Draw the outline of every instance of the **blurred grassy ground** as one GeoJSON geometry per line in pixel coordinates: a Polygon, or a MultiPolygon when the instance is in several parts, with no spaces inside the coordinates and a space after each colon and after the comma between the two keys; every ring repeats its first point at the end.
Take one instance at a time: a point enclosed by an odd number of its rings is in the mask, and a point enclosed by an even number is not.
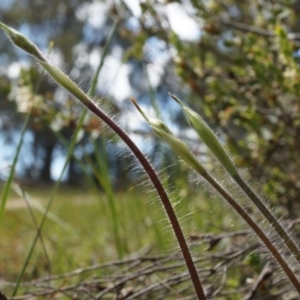
{"type": "MultiPolygon", "coordinates": [[[[40,241],[35,249],[26,272],[26,280],[37,278],[50,274],[56,274],[73,270],[77,268],[120,258],[116,246],[113,233],[113,224],[106,194],[71,188],[61,188],[55,197],[51,211],[62,221],[62,225],[48,219],[42,232],[43,240],[49,260],[48,261],[40,241]]],[[[165,253],[177,248],[171,230],[155,195],[148,195],[143,191],[133,189],[129,191],[114,194],[114,199],[117,212],[117,222],[123,250],[123,257],[149,247],[152,254],[165,253]]],[[[0,229],[0,278],[14,282],[21,269],[33,239],[36,233],[36,227],[34,223],[24,200],[11,192],[3,222],[0,229]]],[[[215,198],[209,198],[208,195],[194,194],[187,195],[179,202],[174,200],[180,220],[187,235],[194,233],[229,231],[238,229],[237,224],[241,224],[233,217],[227,209],[226,216],[222,218],[224,207],[220,200],[215,198]]],[[[51,188],[31,188],[26,191],[45,207],[51,188]]],[[[34,209],[34,214],[37,220],[41,220],[41,214],[34,209]]]]}

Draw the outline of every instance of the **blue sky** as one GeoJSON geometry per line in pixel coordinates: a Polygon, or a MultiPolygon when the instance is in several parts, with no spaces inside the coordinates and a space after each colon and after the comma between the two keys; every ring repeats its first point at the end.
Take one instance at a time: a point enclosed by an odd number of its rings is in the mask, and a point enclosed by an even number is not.
{"type": "MultiPolygon", "coordinates": [[[[111,51],[109,56],[105,60],[104,66],[102,72],[106,75],[99,78],[98,87],[107,98],[113,98],[116,102],[128,101],[130,96],[134,96],[134,92],[131,87],[129,81],[128,76],[131,71],[132,66],[122,62],[123,53],[121,48],[116,45],[111,51]]],[[[164,16],[163,26],[170,28],[183,40],[192,41],[198,41],[201,37],[201,20],[195,21],[195,18],[189,17],[194,15],[190,5],[183,6],[175,1],[165,5],[158,2],[157,11],[164,16]]],[[[163,73],[163,70],[170,56],[177,54],[167,49],[165,43],[157,38],[152,37],[145,44],[144,51],[151,59],[151,64],[147,64],[147,71],[151,85],[154,89],[158,84],[163,73]]],[[[104,3],[96,0],[91,3],[85,3],[78,8],[76,15],[78,19],[85,21],[87,34],[89,26],[95,30],[103,25],[105,21],[105,13],[109,7],[109,2],[104,3]]],[[[76,61],[70,75],[74,74],[77,77],[80,64],[88,63],[95,70],[100,59],[101,54],[98,49],[94,49],[89,53],[80,57],[80,60],[76,61]]],[[[141,127],[145,127],[145,122],[133,108],[132,111],[126,113],[121,121],[126,123],[130,130],[140,129],[141,127]]],[[[141,11],[138,0],[125,0],[133,15],[129,20],[128,25],[133,31],[138,29],[138,18],[141,17],[141,11]]],[[[17,79],[21,68],[26,68],[29,64],[28,56],[22,53],[18,62],[11,63],[6,71],[9,76],[17,79]]],[[[64,157],[60,151],[56,150],[51,170],[53,178],[56,179],[60,173],[64,161],[64,157]]],[[[6,156],[0,157],[0,165],[2,170],[6,170],[12,159],[14,151],[10,148],[3,148],[2,153],[12,153],[11,159],[6,156]]],[[[50,60],[57,66],[63,68],[63,63],[61,54],[55,49],[51,53],[50,60]]],[[[24,34],[31,38],[31,29],[25,22],[19,29],[24,34]]],[[[142,105],[143,110],[151,116],[156,116],[152,107],[142,105]]],[[[25,137],[24,149],[31,141],[30,132],[25,137]]],[[[12,2],[1,0],[0,8],[7,7],[12,2]]],[[[39,45],[44,45],[44,52],[47,51],[47,42],[45,39],[38,42],[39,45]]],[[[79,44],[75,50],[84,53],[84,44],[79,44]]],[[[161,116],[168,123],[168,112],[161,116]]],[[[140,137],[136,136],[135,138],[138,144],[140,144],[140,137]]],[[[178,129],[172,124],[168,124],[176,131],[178,129]]],[[[29,162],[33,159],[28,157],[29,162]]],[[[58,93],[58,97],[63,96],[58,93]]],[[[18,165],[19,169],[23,166],[18,165]]],[[[16,133],[16,142],[18,136],[16,133]]]]}

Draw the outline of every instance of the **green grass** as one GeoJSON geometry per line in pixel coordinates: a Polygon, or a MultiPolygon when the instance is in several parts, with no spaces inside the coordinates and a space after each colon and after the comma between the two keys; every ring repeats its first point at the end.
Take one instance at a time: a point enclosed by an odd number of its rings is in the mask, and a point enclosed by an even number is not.
{"type": "MultiPolygon", "coordinates": [[[[50,269],[52,274],[67,272],[77,268],[94,264],[118,259],[119,255],[114,236],[114,223],[110,216],[109,201],[105,194],[92,192],[87,190],[78,190],[62,187],[55,197],[51,211],[64,222],[66,226],[56,223],[48,218],[42,232],[42,236],[50,262],[50,267],[40,242],[38,242],[26,272],[25,279],[27,280],[47,275],[50,269]]],[[[155,198],[135,189],[129,191],[116,193],[113,200],[117,211],[119,232],[126,256],[143,249],[150,248],[152,254],[162,254],[174,249],[176,244],[168,223],[165,218],[159,203],[155,198]]],[[[13,193],[8,201],[8,207],[5,213],[0,231],[1,238],[0,243],[1,250],[0,261],[0,276],[6,280],[14,281],[19,273],[29,248],[36,233],[36,228],[24,201],[13,193]]],[[[200,193],[184,198],[176,207],[184,227],[186,234],[206,232],[209,227],[210,232],[231,229],[231,218],[214,218],[223,211],[222,205],[216,205],[219,199],[206,199],[200,193]]],[[[39,188],[35,189],[29,188],[29,194],[45,206],[51,189],[39,188]]],[[[39,223],[42,214],[34,210],[34,214],[39,223]]]]}
{"type": "MultiPolygon", "coordinates": [[[[170,254],[177,250],[179,245],[197,295],[199,299],[206,299],[205,293],[198,277],[198,271],[190,254],[186,242],[191,234],[198,239],[200,247],[192,247],[196,257],[212,246],[202,241],[201,233],[215,233],[241,230],[240,221],[232,209],[225,209],[223,202],[218,198],[204,192],[201,187],[191,191],[189,183],[175,184],[176,190],[172,191],[172,201],[177,213],[175,217],[172,206],[162,184],[152,167],[133,142],[117,124],[93,102],[93,100],[62,72],[40,55],[38,49],[17,32],[0,23],[2,27],[16,45],[37,58],[39,62],[59,84],[81,101],[88,109],[100,118],[125,142],[147,173],[157,192],[149,196],[148,192],[149,186],[139,186],[137,181],[137,188],[122,192],[116,192],[112,187],[104,139],[98,144],[94,142],[96,161],[78,158],[84,171],[92,170],[93,174],[88,174],[91,190],[68,188],[61,183],[62,175],[53,188],[29,189],[29,194],[35,197],[45,209],[38,211],[23,204],[12,194],[8,200],[8,189],[14,186],[12,173],[4,189],[2,207],[0,214],[4,218],[0,232],[1,239],[0,275],[3,279],[16,282],[12,292],[13,296],[21,294],[20,287],[21,282],[54,274],[61,274],[79,268],[119,259],[150,249],[152,254],[170,254]],[[102,188],[102,192],[95,190],[95,179],[102,188]],[[176,219],[178,218],[185,234],[185,238],[176,219]],[[163,212],[162,203],[167,213],[163,212]]],[[[246,209],[239,205],[240,195],[235,199],[211,176],[190,151],[188,147],[175,137],[162,121],[148,118],[139,108],[133,99],[134,103],[157,134],[165,140],[173,150],[191,167],[207,180],[241,216],[256,233],[278,261],[300,294],[300,283],[272,242],[246,209]]],[[[76,160],[75,146],[78,142],[78,133],[82,131],[85,113],[83,113],[70,142],[62,141],[68,150],[65,167],[72,154],[76,160]]],[[[100,69],[104,60],[103,56],[94,78],[90,94],[93,95],[100,69]]],[[[228,287],[238,287],[238,275],[234,275],[233,280],[228,287]]],[[[116,22],[111,31],[111,37],[116,27],[116,22]]],[[[211,267],[203,266],[203,270],[211,267]]],[[[169,272],[167,278],[174,273],[169,272]]],[[[297,248],[293,253],[299,253],[297,248]]],[[[178,255],[177,262],[181,260],[178,255]]],[[[233,273],[231,268],[228,273],[233,273]]],[[[16,153],[15,163],[18,157],[16,153]]]]}

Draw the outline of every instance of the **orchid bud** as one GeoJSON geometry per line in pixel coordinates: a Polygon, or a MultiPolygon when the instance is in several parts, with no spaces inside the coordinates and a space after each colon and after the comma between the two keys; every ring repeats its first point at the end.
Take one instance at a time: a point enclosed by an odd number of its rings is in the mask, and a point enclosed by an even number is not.
{"type": "Polygon", "coordinates": [[[36,58],[42,66],[51,76],[57,83],[63,87],[82,102],[84,105],[88,105],[91,101],[91,100],[72,80],[58,68],[46,60],[42,55],[39,50],[35,45],[19,32],[0,22],[0,27],[3,29],[14,44],[36,58]]]}
{"type": "Polygon", "coordinates": [[[85,105],[87,105],[91,100],[68,76],[58,68],[52,64],[46,61],[39,61],[39,62],[42,66],[51,76],[56,82],[68,91],[85,105]]]}
{"type": "Polygon", "coordinates": [[[138,110],[148,123],[152,129],[160,138],[166,142],[173,151],[191,167],[198,173],[203,176],[207,173],[203,166],[199,162],[197,159],[191,152],[185,144],[176,137],[173,134],[166,124],[160,120],[148,117],[142,110],[137,103],[135,99],[131,98],[131,100],[138,110]]]}
{"type": "Polygon", "coordinates": [[[8,26],[0,22],[0,28],[2,28],[12,42],[14,44],[29,54],[35,57],[39,60],[42,61],[46,61],[46,60],[38,49],[35,44],[34,44],[23,35],[19,32],[8,26]]]}
{"type": "Polygon", "coordinates": [[[195,129],[199,136],[217,158],[231,176],[236,176],[238,173],[233,163],[223,147],[216,136],[213,132],[208,126],[201,116],[187,106],[180,100],[176,97],[170,93],[168,94],[181,106],[183,110],[188,123],[191,127],[195,129]]]}

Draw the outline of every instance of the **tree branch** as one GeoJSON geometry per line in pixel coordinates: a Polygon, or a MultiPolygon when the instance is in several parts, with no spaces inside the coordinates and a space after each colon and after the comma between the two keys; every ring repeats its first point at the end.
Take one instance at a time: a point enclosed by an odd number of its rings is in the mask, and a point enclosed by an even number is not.
{"type": "MultiPolygon", "coordinates": [[[[253,26],[238,22],[231,21],[227,20],[221,19],[221,23],[226,26],[236,29],[241,31],[254,33],[262,36],[271,37],[276,37],[276,34],[273,32],[268,30],[253,26]]],[[[287,33],[287,36],[289,40],[300,40],[300,34],[298,33],[287,33]]]]}

